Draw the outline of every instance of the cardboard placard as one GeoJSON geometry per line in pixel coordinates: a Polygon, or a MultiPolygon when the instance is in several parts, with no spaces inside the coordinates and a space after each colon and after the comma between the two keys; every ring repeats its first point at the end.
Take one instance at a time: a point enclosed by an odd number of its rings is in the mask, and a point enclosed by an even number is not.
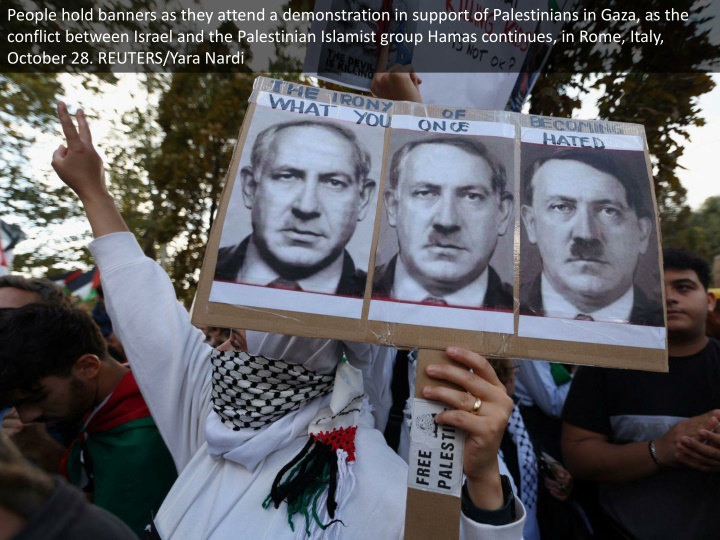
{"type": "Polygon", "coordinates": [[[440,350],[449,345],[462,346],[486,355],[660,371],[667,370],[658,224],[643,126],[611,122],[571,120],[389,101],[258,77],[240,135],[204,261],[193,318],[196,324],[241,328],[285,334],[440,350]],[[409,196],[392,196],[392,160],[404,147],[407,155],[398,157],[396,176],[412,169],[414,180],[433,170],[439,181],[425,180],[430,189],[415,190],[412,195],[422,201],[438,201],[452,191],[451,211],[426,223],[422,210],[405,222],[387,210],[394,205],[409,216],[409,196]],[[467,290],[450,290],[444,298],[417,297],[417,283],[427,278],[428,268],[442,259],[459,275],[449,286],[470,280],[467,290]],[[504,225],[490,221],[493,230],[478,232],[477,206],[506,193],[510,211],[504,225]],[[504,169],[505,191],[481,185],[452,185],[469,165],[482,179],[485,168],[504,169]],[[427,267],[393,256],[394,242],[410,246],[400,252],[434,251],[427,267]],[[608,289],[593,300],[607,305],[588,304],[569,313],[574,296],[596,287],[608,289]],[[395,259],[395,284],[383,293],[380,273],[395,259]],[[539,209],[528,190],[528,181],[541,196],[560,200],[539,209]],[[572,191],[554,194],[543,183],[548,176],[566,179],[553,184],[572,191]],[[554,222],[569,217],[581,224],[575,233],[554,222]],[[485,294],[481,306],[468,306],[465,299],[485,294]],[[412,278],[402,290],[400,265],[412,278]],[[609,164],[585,163],[587,153],[591,159],[606,158],[609,164]],[[458,253],[475,262],[462,267],[458,253]],[[542,305],[553,292],[557,301],[542,305]],[[414,222],[409,232],[394,233],[414,222]],[[536,231],[529,229],[533,210],[536,231]],[[547,245],[565,246],[554,253],[547,245]],[[476,152],[487,152],[492,158],[479,157],[476,152]]]}

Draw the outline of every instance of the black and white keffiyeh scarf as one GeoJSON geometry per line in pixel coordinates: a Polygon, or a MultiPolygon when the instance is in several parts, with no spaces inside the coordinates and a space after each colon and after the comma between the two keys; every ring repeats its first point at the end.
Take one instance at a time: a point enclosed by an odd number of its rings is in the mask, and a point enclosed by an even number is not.
{"type": "Polygon", "coordinates": [[[245,428],[257,430],[281,418],[290,412],[295,411],[308,402],[332,392],[335,376],[317,374],[301,365],[288,363],[281,360],[274,360],[237,351],[214,351],[211,357],[212,369],[212,397],[213,409],[227,427],[236,431],[245,428]]]}
{"type": "MultiPolygon", "coordinates": [[[[518,464],[520,471],[520,499],[528,510],[534,509],[537,504],[538,474],[537,458],[522,417],[518,405],[515,405],[510,416],[507,428],[517,449],[518,464]]],[[[500,457],[504,457],[500,449],[500,457]]]]}

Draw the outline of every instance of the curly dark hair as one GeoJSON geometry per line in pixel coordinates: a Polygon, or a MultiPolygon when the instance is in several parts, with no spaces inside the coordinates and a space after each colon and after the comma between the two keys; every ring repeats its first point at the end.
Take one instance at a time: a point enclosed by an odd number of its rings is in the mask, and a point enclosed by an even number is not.
{"type": "Polygon", "coordinates": [[[107,356],[107,347],[99,329],[87,312],[81,308],[66,306],[54,306],[43,304],[31,304],[23,307],[0,309],[0,407],[10,405],[7,398],[18,392],[31,393],[38,390],[40,379],[49,376],[68,376],[79,357],[85,354],[93,354],[104,360],[107,356]]]}
{"type": "Polygon", "coordinates": [[[494,369],[500,381],[503,385],[507,384],[515,370],[515,362],[513,359],[496,357],[487,357],[488,362],[494,369]]]}
{"type": "Polygon", "coordinates": [[[42,303],[47,304],[61,306],[70,306],[72,302],[71,298],[65,294],[63,288],[59,286],[51,280],[43,278],[27,278],[23,276],[14,274],[0,276],[0,288],[13,288],[35,293],[39,294],[42,303]]]}

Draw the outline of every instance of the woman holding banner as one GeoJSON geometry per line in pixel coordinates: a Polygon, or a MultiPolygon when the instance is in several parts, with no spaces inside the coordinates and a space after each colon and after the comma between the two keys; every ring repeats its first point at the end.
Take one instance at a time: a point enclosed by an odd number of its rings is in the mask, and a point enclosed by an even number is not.
{"type": "MultiPolygon", "coordinates": [[[[233,330],[230,339],[216,350],[205,345],[203,334],[192,326],[185,310],[177,303],[170,279],[155,262],[145,257],[124,222],[105,186],[102,160],[96,152],[83,111],[77,111],[77,130],[64,104],[57,107],[67,142],[55,151],[52,164],[61,179],[76,192],[85,209],[95,237],[90,246],[101,271],[108,309],[142,392],[179,471],[179,477],[153,522],[156,536],[162,538],[316,538],[402,538],[408,468],[372,426],[364,396],[361,372],[351,365],[383,360],[384,348],[367,345],[233,330]]],[[[461,538],[521,538],[525,511],[498,472],[497,451],[513,404],[485,358],[464,349],[449,348],[446,354],[475,372],[449,366],[428,367],[430,377],[459,384],[465,391],[426,386],[424,397],[444,402],[451,408],[436,416],[434,421],[466,430],[461,538]]]]}

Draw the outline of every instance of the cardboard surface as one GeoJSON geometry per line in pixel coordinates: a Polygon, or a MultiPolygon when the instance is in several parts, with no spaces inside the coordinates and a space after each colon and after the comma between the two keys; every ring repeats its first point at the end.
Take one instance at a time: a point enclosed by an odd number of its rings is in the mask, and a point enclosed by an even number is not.
{"type": "MultiPolygon", "coordinates": [[[[652,330],[649,339],[655,339],[658,348],[640,347],[631,337],[609,340],[618,345],[564,341],[567,327],[577,326],[581,332],[583,325],[568,319],[558,319],[559,330],[548,333],[547,339],[518,336],[520,296],[521,235],[520,214],[521,152],[515,151],[513,186],[515,205],[511,227],[514,243],[512,283],[514,292],[513,333],[500,333],[368,320],[382,209],[382,194],[387,182],[390,140],[393,128],[385,129],[385,146],[375,205],[376,216],[372,237],[365,294],[359,317],[341,317],[310,313],[287,309],[234,305],[210,300],[223,227],[230,211],[229,203],[233,189],[237,189],[237,178],[243,152],[252,142],[247,136],[259,106],[256,102],[261,92],[281,96],[302,97],[305,102],[304,112],[284,110],[289,120],[301,119],[308,114],[307,101],[318,102],[311,115],[323,110],[342,120],[342,114],[333,111],[334,104],[342,103],[359,111],[383,111],[387,115],[408,115],[434,119],[462,118],[470,121],[511,123],[516,129],[516,148],[520,148],[520,132],[522,127],[572,130],[572,133],[608,133],[638,137],[646,149],[643,126],[610,122],[566,120],[509,113],[502,111],[459,110],[427,105],[386,101],[262,78],[258,78],[238,141],[205,257],[193,317],[193,323],[311,337],[358,341],[398,347],[442,350],[448,345],[462,346],[486,355],[655,371],[667,371],[667,357],[664,327],[641,327],[613,322],[616,326],[652,330]]],[[[654,277],[662,275],[658,224],[655,220],[652,244],[658,259],[649,262],[654,277]]],[[[310,293],[297,293],[302,294],[306,305],[314,306],[321,297],[310,293]]],[[[438,314],[430,318],[444,323],[447,318],[442,307],[434,307],[438,314]]],[[[645,149],[645,159],[648,172],[651,166],[645,149]]],[[[658,285],[657,295],[664,296],[664,289],[658,285]]],[[[652,196],[652,205],[657,217],[657,204],[652,196]]],[[[483,311],[471,309],[468,313],[483,311]]]]}
{"type": "Polygon", "coordinates": [[[414,489],[408,489],[405,528],[405,540],[458,540],[460,533],[461,500],[457,497],[442,496],[414,489]]]}

